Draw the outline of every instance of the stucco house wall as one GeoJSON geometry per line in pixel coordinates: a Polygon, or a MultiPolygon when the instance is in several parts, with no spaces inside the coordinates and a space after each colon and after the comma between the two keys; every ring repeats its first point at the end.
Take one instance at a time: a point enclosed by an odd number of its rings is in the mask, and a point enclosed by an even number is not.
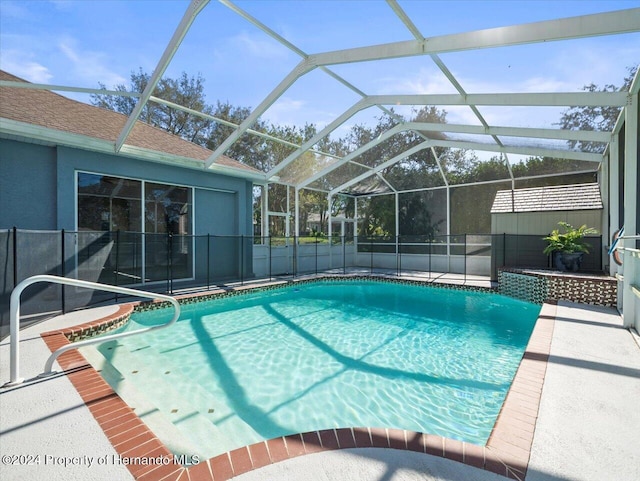
{"type": "Polygon", "coordinates": [[[194,235],[252,235],[252,182],[243,179],[155,163],[133,158],[110,155],[62,146],[53,147],[0,138],[0,228],[38,229],[47,230],[76,230],[76,174],[80,171],[191,187],[195,188],[193,201],[194,235]]]}
{"type": "MultiPolygon", "coordinates": [[[[44,89],[21,87],[22,79],[0,70],[0,124],[0,302],[0,324],[5,327],[9,294],[16,284],[31,275],[47,273],[133,286],[158,284],[157,289],[170,289],[167,277],[176,280],[177,287],[224,279],[235,280],[253,277],[252,208],[253,184],[265,181],[263,173],[223,155],[210,166],[205,165],[212,151],[140,121],[136,122],[121,146],[116,148],[128,116],[83,103],[44,89]],[[114,224],[111,202],[105,228],[94,222],[90,231],[78,227],[78,176],[79,172],[115,178],[162,184],[169,196],[173,186],[190,188],[187,230],[181,228],[174,243],[170,239],[167,217],[158,225],[160,217],[152,217],[159,234],[154,236],[105,231],[115,225],[126,225],[126,231],[143,232],[150,217],[145,217],[146,199],[139,197],[140,207],[131,210],[136,197],[125,200],[125,211],[133,223],[114,224]]],[[[61,297],[61,287],[52,285],[24,292],[22,314],[60,311],[60,298],[67,309],[86,305],[96,293],[73,297],[71,288],[61,297]]],[[[107,179],[106,183],[117,189],[123,186],[119,180],[107,179]]],[[[85,212],[91,213],[96,204],[85,204],[85,212]]]]}

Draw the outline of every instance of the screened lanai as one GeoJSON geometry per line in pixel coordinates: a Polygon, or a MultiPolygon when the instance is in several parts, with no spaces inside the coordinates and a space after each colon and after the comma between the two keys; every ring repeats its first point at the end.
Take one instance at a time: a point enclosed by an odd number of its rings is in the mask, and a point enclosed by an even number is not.
{"type": "MultiPolygon", "coordinates": [[[[221,171],[223,159],[230,157],[260,170],[254,175],[253,250],[255,275],[271,270],[274,248],[289,248],[284,269],[304,269],[304,248],[313,245],[307,270],[330,269],[351,259],[349,265],[399,269],[399,260],[407,268],[423,266],[427,254],[434,270],[490,275],[496,257],[490,210],[497,191],[558,185],[598,183],[604,207],[600,230],[599,269],[613,275],[623,269],[610,261],[606,251],[613,233],[623,225],[628,236],[636,235],[638,220],[638,60],[640,56],[640,9],[631,2],[521,2],[520,10],[498,3],[491,15],[474,13],[485,2],[453,2],[449,10],[433,7],[433,2],[373,1],[346,6],[336,2],[241,2],[197,0],[171,3],[174,22],[170,27],[149,21],[149,35],[154,44],[132,42],[130,48],[144,54],[149,76],[145,89],[137,92],[91,85],[32,83],[27,87],[54,91],[86,99],[86,95],[126,96],[136,102],[113,147],[113,153],[127,153],[133,127],[151,107],[204,120],[218,127],[216,140],[206,145],[212,151],[205,161],[181,157],[181,165],[204,171],[221,171]],[[198,105],[184,105],[157,95],[163,78],[182,71],[192,74],[201,72],[212,85],[207,97],[251,104],[240,119],[230,120],[198,105]],[[318,249],[328,249],[318,268],[318,249]],[[193,63],[193,51],[203,52],[199,63],[193,63]]],[[[2,81],[1,86],[26,87],[18,82],[2,81]]],[[[636,275],[627,261],[625,277],[636,275]]],[[[153,2],[145,8],[153,16],[153,2]]],[[[160,156],[153,161],[172,162],[160,156]]],[[[632,238],[625,247],[636,247],[632,238]]]]}
{"type": "MultiPolygon", "coordinates": [[[[565,42],[567,50],[589,48],[606,56],[615,55],[606,49],[606,37],[625,34],[631,46],[638,37],[639,12],[634,9],[428,37],[423,15],[410,15],[415,5],[389,1],[386,6],[390,23],[402,23],[407,39],[378,45],[325,51],[310,54],[237,5],[227,2],[221,3],[284,48],[298,55],[300,59],[274,89],[270,90],[239,126],[231,125],[231,131],[206,162],[208,169],[245,136],[259,136],[269,145],[280,144],[265,173],[265,185],[280,185],[263,190],[259,232],[260,236],[299,236],[310,232],[301,220],[307,218],[309,208],[327,219],[322,228],[325,235],[373,234],[377,229],[358,225],[358,204],[377,205],[395,211],[394,221],[377,230],[387,236],[489,234],[488,213],[495,191],[536,185],[596,181],[612,131],[559,127],[559,112],[575,107],[620,111],[638,89],[637,82],[630,91],[589,91],[587,76],[582,83],[575,78],[575,91],[558,90],[562,85],[545,82],[545,75],[554,78],[553,72],[543,72],[520,91],[500,92],[473,91],[463,85],[481,83],[454,73],[471,53],[487,60],[487,68],[478,77],[502,76],[505,65],[491,67],[491,63],[525,59],[532,48],[546,50],[551,42],[565,42]],[[309,83],[312,76],[332,85],[328,92],[337,86],[351,92],[354,101],[299,146],[250,129],[259,119],[267,117],[279,101],[309,83]],[[368,94],[366,72],[395,70],[399,64],[408,70],[429,68],[431,88],[421,95],[402,92],[399,85],[388,86],[378,94],[368,94]],[[387,128],[378,128],[374,139],[366,132],[349,145],[330,146],[330,139],[344,124],[362,122],[383,115],[387,117],[387,128]],[[415,217],[399,215],[417,203],[429,213],[423,217],[423,232],[416,232],[415,217]],[[300,192],[317,191],[327,198],[313,206],[300,206],[300,192]],[[529,157],[560,160],[546,163],[540,170],[528,168],[523,160],[529,157]],[[354,221],[354,226],[341,222],[339,226],[331,221],[332,213],[354,221]],[[500,113],[509,112],[511,122],[507,125],[497,124],[491,119],[503,117],[500,113]],[[457,123],[446,121],[442,111],[456,112],[457,123]],[[465,162],[475,164],[475,176],[463,170],[465,162]],[[601,46],[590,44],[604,38],[601,46]],[[269,201],[270,191],[277,201],[269,201]]],[[[181,36],[207,3],[192,3],[145,92],[141,93],[141,103],[158,100],[150,96],[181,36]]],[[[125,130],[118,143],[125,143],[125,130]]]]}

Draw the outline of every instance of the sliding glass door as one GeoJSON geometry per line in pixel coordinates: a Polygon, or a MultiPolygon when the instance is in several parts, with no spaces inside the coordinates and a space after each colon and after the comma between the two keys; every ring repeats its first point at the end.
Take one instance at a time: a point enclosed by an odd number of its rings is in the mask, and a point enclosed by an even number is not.
{"type": "Polygon", "coordinates": [[[78,172],[77,181],[78,263],[92,270],[100,269],[100,281],[123,285],[175,279],[193,278],[192,202],[193,188],[108,176],[94,173],[78,172]]]}

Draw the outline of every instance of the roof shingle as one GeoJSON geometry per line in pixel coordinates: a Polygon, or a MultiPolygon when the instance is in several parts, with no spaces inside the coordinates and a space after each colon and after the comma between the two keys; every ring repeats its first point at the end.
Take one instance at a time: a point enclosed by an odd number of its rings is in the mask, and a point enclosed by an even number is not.
{"type": "Polygon", "coordinates": [[[491,213],[508,213],[554,211],[583,210],[603,209],[599,187],[597,183],[554,186],[509,190],[502,190],[497,192],[492,206],[491,213]]]}
{"type": "MultiPolygon", "coordinates": [[[[127,116],[116,112],[82,103],[47,90],[4,87],[0,87],[0,117],[63,132],[82,135],[115,143],[127,120],[127,116]]],[[[211,155],[212,151],[158,128],[149,125],[137,120],[125,144],[165,154],[184,157],[203,162],[211,155]]],[[[258,170],[222,155],[216,163],[246,172],[261,173],[258,170]]],[[[21,82],[25,81],[0,69],[0,80],[21,82]]]]}

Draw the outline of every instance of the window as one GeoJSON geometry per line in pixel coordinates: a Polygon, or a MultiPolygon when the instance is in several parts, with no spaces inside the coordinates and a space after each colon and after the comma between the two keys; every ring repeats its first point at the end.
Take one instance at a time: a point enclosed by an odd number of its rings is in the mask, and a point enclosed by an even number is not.
{"type": "Polygon", "coordinates": [[[95,174],[78,173],[78,230],[105,231],[134,231],[139,232],[141,228],[141,199],[142,185],[140,181],[117,178],[95,174]]]}
{"type": "Polygon", "coordinates": [[[191,189],[182,187],[152,183],[147,182],[145,185],[145,232],[150,233],[168,233],[176,235],[189,235],[191,232],[190,217],[191,207],[191,189]]]}
{"type": "Polygon", "coordinates": [[[167,278],[169,269],[173,278],[187,278],[192,276],[191,248],[192,244],[191,231],[191,189],[187,188],[155,183],[144,182],[145,200],[145,240],[146,278],[150,280],[163,280],[167,278]]]}
{"type": "Polygon", "coordinates": [[[78,197],[77,218],[79,231],[121,231],[120,244],[105,263],[102,270],[113,270],[120,283],[155,281],[166,280],[169,275],[174,279],[193,277],[192,198],[192,188],[108,176],[99,174],[79,172],[77,176],[78,186],[78,197]],[[144,255],[144,263],[141,267],[140,256],[144,255]]]}

